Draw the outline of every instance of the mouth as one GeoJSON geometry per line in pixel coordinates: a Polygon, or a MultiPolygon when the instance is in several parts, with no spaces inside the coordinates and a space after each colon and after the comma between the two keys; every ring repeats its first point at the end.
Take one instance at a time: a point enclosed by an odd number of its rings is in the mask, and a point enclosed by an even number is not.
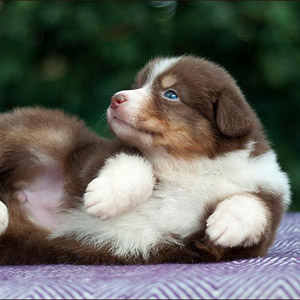
{"type": "Polygon", "coordinates": [[[123,128],[127,128],[136,132],[137,132],[150,135],[154,135],[156,134],[155,132],[148,129],[144,128],[140,126],[137,126],[127,121],[126,121],[118,116],[114,115],[116,114],[110,114],[109,112],[108,117],[108,122],[111,129],[115,134],[116,132],[114,125],[117,125],[123,128]]]}
{"type": "Polygon", "coordinates": [[[139,130],[136,126],[134,126],[131,124],[116,116],[113,116],[112,119],[112,121],[122,126],[130,127],[132,129],[140,131],[139,130]]]}

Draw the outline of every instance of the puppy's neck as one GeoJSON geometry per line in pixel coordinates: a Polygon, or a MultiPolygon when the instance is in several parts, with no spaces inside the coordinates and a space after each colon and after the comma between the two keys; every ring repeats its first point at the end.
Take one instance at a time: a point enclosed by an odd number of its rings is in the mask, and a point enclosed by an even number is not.
{"type": "Polygon", "coordinates": [[[197,176],[201,173],[209,171],[220,172],[220,170],[230,170],[235,168],[238,163],[247,163],[250,158],[256,142],[249,142],[244,149],[234,151],[219,155],[213,158],[201,155],[188,158],[189,157],[176,157],[167,153],[164,149],[160,149],[157,151],[142,151],[148,160],[152,163],[154,170],[157,174],[168,174],[172,173],[181,174],[187,174],[190,176],[197,176]]]}
{"type": "Polygon", "coordinates": [[[198,168],[197,163],[198,159],[192,158],[191,159],[176,157],[167,153],[164,149],[160,149],[155,151],[143,151],[143,153],[146,157],[151,163],[153,167],[155,172],[159,174],[168,173],[186,173],[195,174],[198,168]]]}

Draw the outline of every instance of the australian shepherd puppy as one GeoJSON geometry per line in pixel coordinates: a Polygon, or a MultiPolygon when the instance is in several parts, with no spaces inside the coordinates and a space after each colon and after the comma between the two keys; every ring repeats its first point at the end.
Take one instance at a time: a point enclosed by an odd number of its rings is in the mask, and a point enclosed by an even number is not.
{"type": "Polygon", "coordinates": [[[107,112],[108,123],[117,140],[113,141],[101,138],[86,128],[83,122],[58,110],[48,110],[39,108],[19,109],[0,115],[0,264],[59,263],[121,263],[208,262],[254,257],[264,255],[273,241],[276,230],[283,214],[290,201],[289,183],[286,174],[282,172],[263,132],[261,124],[232,77],[221,67],[204,59],[190,56],[169,58],[157,58],[146,65],[138,74],[132,89],[120,91],[113,96],[107,112]]]}

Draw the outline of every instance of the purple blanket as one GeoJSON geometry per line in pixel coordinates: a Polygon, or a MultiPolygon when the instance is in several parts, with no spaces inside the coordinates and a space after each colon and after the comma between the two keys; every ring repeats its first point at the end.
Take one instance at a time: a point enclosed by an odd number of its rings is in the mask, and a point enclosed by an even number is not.
{"type": "Polygon", "coordinates": [[[281,225],[274,245],[266,257],[239,261],[215,264],[198,264],[190,265],[178,264],[143,266],[82,266],[62,265],[26,266],[14,267],[8,266],[0,267],[0,298],[12,299],[21,298],[33,299],[48,298],[62,299],[79,298],[150,298],[154,299],[187,298],[222,298],[229,299],[244,298],[283,299],[300,298],[300,213],[290,213],[284,219],[281,225]]]}

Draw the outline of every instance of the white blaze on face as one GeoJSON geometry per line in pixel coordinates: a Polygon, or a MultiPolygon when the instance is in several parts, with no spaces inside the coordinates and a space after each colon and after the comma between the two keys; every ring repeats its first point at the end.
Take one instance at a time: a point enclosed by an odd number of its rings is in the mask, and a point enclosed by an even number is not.
{"type": "Polygon", "coordinates": [[[181,58],[182,57],[174,57],[172,58],[166,58],[158,61],[154,66],[149,76],[147,81],[146,86],[151,86],[153,83],[156,77],[158,76],[169,69],[178,62],[181,58]]]}

